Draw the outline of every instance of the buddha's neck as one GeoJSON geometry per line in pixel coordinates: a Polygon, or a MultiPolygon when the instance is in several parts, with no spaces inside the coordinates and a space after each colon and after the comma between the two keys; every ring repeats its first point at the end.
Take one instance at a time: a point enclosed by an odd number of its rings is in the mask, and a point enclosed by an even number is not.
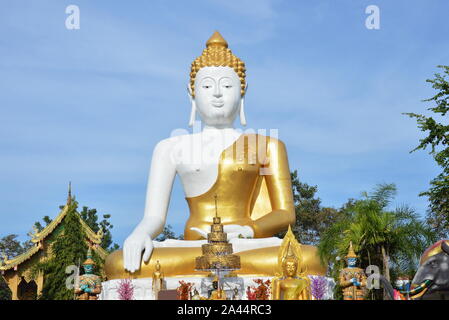
{"type": "Polygon", "coordinates": [[[224,137],[235,138],[237,132],[235,128],[233,127],[226,127],[220,128],[209,126],[205,126],[202,131],[202,133],[206,136],[219,136],[224,137]]]}
{"type": "Polygon", "coordinates": [[[215,125],[213,126],[205,124],[203,128],[203,131],[209,130],[222,131],[231,130],[235,130],[234,126],[232,124],[230,125],[215,125]]]}

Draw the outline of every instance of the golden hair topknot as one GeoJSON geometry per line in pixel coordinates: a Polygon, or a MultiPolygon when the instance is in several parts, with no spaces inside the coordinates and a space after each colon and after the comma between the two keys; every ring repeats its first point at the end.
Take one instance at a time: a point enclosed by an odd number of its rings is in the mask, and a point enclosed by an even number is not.
{"type": "Polygon", "coordinates": [[[239,77],[241,84],[241,95],[244,96],[246,87],[245,72],[246,71],[244,62],[234,55],[230,49],[228,49],[228,44],[218,31],[215,32],[206,43],[206,49],[203,50],[202,55],[195,59],[191,64],[190,81],[190,86],[193,98],[195,95],[195,89],[194,85],[196,76],[199,70],[204,67],[217,66],[227,66],[233,68],[239,77]]]}

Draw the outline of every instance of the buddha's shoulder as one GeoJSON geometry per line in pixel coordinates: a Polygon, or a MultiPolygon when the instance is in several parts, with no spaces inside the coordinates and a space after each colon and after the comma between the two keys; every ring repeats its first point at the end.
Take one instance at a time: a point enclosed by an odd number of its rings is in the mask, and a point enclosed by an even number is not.
{"type": "Polygon", "coordinates": [[[183,144],[190,143],[194,140],[193,134],[183,134],[185,135],[180,135],[172,136],[168,138],[161,140],[156,144],[155,149],[170,149],[178,145],[183,144]]]}

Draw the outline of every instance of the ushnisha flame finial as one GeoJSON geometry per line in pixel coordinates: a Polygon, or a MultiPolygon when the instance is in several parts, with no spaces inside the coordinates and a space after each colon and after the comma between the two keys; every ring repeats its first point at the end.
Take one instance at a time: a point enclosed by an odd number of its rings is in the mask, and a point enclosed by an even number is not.
{"type": "Polygon", "coordinates": [[[203,51],[201,55],[194,60],[191,65],[190,80],[190,85],[192,97],[195,97],[195,87],[194,89],[196,75],[201,68],[214,66],[218,67],[220,66],[233,68],[239,77],[241,84],[241,96],[243,97],[245,93],[246,85],[245,63],[232,53],[228,46],[227,42],[218,31],[215,31],[206,43],[206,47],[203,51]]]}
{"type": "Polygon", "coordinates": [[[206,47],[215,46],[221,47],[228,48],[228,44],[227,42],[218,31],[215,31],[213,35],[210,37],[206,43],[206,47]]]}
{"type": "Polygon", "coordinates": [[[291,241],[288,242],[288,247],[286,253],[284,257],[284,260],[291,259],[297,260],[297,258],[295,254],[293,252],[291,244],[291,241]]]}

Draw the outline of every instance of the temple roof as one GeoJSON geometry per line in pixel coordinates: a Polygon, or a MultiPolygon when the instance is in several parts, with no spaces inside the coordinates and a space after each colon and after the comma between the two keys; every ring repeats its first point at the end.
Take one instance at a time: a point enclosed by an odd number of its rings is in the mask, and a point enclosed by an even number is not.
{"type": "MultiPolygon", "coordinates": [[[[28,260],[38,252],[43,249],[42,241],[50,235],[61,223],[67,215],[69,209],[70,200],[62,209],[56,218],[51,221],[44,229],[31,235],[31,240],[35,245],[25,252],[11,259],[4,257],[2,262],[0,259],[0,271],[6,271],[19,265],[28,260]]],[[[93,249],[103,260],[109,253],[100,246],[104,232],[100,229],[96,234],[79,215],[77,215],[82,227],[85,232],[87,237],[87,241],[94,244],[93,249]]]]}

